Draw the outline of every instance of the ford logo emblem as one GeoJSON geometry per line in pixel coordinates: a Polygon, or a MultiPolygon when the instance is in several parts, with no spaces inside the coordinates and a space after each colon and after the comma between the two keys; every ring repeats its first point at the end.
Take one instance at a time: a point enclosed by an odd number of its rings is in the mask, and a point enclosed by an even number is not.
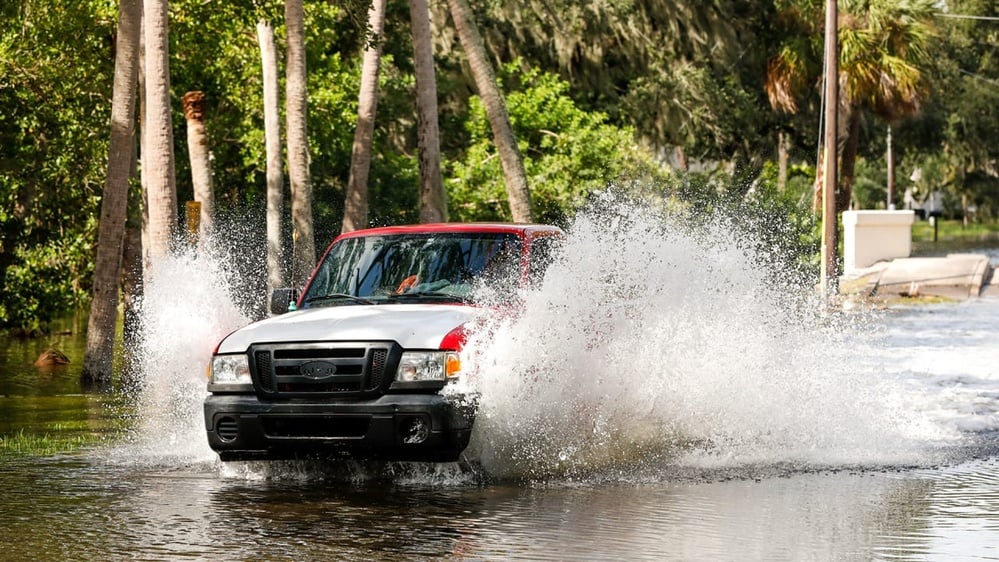
{"type": "Polygon", "coordinates": [[[323,380],[334,376],[337,369],[335,364],[322,361],[312,361],[305,364],[301,365],[299,371],[301,376],[315,380],[323,380]]]}

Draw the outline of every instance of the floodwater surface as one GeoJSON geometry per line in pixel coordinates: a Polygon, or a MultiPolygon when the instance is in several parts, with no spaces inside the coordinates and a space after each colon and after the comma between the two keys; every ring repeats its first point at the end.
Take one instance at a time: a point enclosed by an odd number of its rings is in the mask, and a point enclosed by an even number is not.
{"type": "Polygon", "coordinates": [[[0,534],[7,560],[220,560],[386,560],[442,558],[552,560],[640,559],[671,560],[986,560],[999,556],[999,481],[994,460],[970,461],[944,468],[734,476],[727,480],[628,483],[480,484],[428,474],[375,482],[332,478],[318,474],[285,474],[262,480],[237,477],[212,467],[145,467],[108,465],[93,457],[16,462],[5,467],[4,525],[0,534]]]}
{"type": "Polygon", "coordinates": [[[42,374],[29,365],[37,344],[7,344],[0,369],[0,434],[48,433],[59,427],[108,435],[95,446],[59,455],[10,455],[0,458],[0,560],[406,560],[452,558],[480,560],[999,560],[999,298],[822,315],[806,302],[790,300],[755,258],[722,235],[695,237],[660,227],[660,222],[630,212],[626,229],[585,217],[574,225],[563,259],[553,265],[542,288],[526,297],[523,314],[498,320],[469,342],[477,367],[466,382],[482,394],[482,408],[465,462],[452,464],[324,462],[220,463],[206,444],[200,406],[204,393],[204,366],[218,338],[248,321],[224,280],[232,274],[212,259],[181,256],[160,265],[143,302],[143,338],[133,351],[137,381],[104,393],[80,391],[73,368],[42,374]]]}

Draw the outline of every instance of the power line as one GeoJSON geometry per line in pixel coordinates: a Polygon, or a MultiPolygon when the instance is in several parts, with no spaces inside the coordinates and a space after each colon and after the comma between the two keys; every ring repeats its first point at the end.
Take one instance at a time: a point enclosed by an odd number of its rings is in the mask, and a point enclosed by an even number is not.
{"type": "Polygon", "coordinates": [[[980,16],[970,15],[956,14],[938,13],[937,16],[941,17],[957,19],[984,20],[982,21],[999,21],[999,17],[993,16],[980,16]]]}
{"type": "Polygon", "coordinates": [[[975,73],[964,70],[959,68],[958,71],[963,74],[991,84],[999,86],[999,81],[989,78],[980,75],[975,73]]]}

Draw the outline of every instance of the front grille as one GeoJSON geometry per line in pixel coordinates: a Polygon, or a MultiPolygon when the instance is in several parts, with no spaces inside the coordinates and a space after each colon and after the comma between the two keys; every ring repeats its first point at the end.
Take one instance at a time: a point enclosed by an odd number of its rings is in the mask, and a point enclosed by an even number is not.
{"type": "Polygon", "coordinates": [[[273,376],[271,358],[271,352],[268,350],[254,352],[256,371],[260,387],[267,389],[273,389],[273,376]]]}
{"type": "Polygon", "coordinates": [[[339,342],[256,345],[251,350],[251,371],[257,392],[263,397],[282,398],[307,397],[333,397],[338,398],[369,397],[382,394],[390,380],[386,374],[399,359],[402,350],[392,342],[339,342]]]}
{"type": "Polygon", "coordinates": [[[371,390],[381,387],[384,377],[386,366],[388,351],[384,349],[377,349],[372,352],[368,382],[368,389],[371,390]]]}

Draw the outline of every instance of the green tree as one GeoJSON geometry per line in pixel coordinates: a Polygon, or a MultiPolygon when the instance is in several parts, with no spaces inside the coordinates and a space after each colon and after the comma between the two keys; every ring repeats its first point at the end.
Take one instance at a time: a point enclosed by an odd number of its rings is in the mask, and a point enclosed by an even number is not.
{"type": "Polygon", "coordinates": [[[448,0],[450,13],[462,45],[481,100],[493,133],[493,138],[505,180],[508,202],[513,220],[519,222],[530,222],[534,220],[533,205],[522,154],[510,122],[507,104],[498,85],[490,62],[470,6],[466,0],[448,0]]]}
{"type": "Polygon", "coordinates": [[[441,172],[440,137],[438,118],[437,84],[430,25],[428,4],[426,0],[409,0],[413,43],[417,115],[418,156],[420,172],[420,221],[425,223],[434,222],[447,222],[447,205],[441,172]]]}
{"type": "Polygon", "coordinates": [[[929,48],[936,35],[934,19],[939,10],[934,0],[910,0],[903,2],[888,0],[857,1],[851,8],[856,20],[849,20],[841,31],[841,72],[847,109],[846,115],[840,116],[846,123],[847,130],[841,157],[841,167],[837,208],[844,211],[850,206],[854,171],[861,133],[862,110],[867,109],[890,124],[918,113],[931,91],[928,74],[924,70],[929,62],[929,48]]]}
{"type": "Polygon", "coordinates": [[[31,331],[44,330],[51,319],[84,302],[89,296],[100,191],[105,179],[117,6],[106,0],[54,3],[43,0],[25,0],[18,2],[3,2],[0,12],[0,92],[0,204],[0,325],[31,331]]]}
{"type": "MultiPolygon", "coordinates": [[[[841,110],[840,115],[840,168],[837,207],[840,211],[849,208],[856,162],[862,131],[862,117],[869,111],[891,124],[917,113],[930,93],[929,76],[924,70],[929,63],[929,48],[935,36],[934,18],[939,11],[934,0],[852,0],[843,3],[838,30],[841,110]]],[[[821,52],[814,40],[804,40],[793,34],[786,34],[768,65],[765,89],[773,108],[792,113],[797,111],[799,100],[821,79],[821,52]]],[[[791,0],[779,3],[779,21],[790,30],[799,30],[814,38],[823,20],[822,3],[814,0],[791,0]]]]}
{"type": "MultiPolygon", "coordinates": [[[[542,0],[496,0],[469,5],[484,41],[484,62],[520,61],[499,73],[517,148],[521,153],[536,220],[563,220],[595,190],[614,184],[667,193],[671,203],[696,211],[720,205],[710,198],[715,190],[734,203],[769,193],[770,157],[778,132],[786,133],[810,165],[815,155],[819,73],[807,58],[816,54],[817,20],[807,15],[821,0],[713,0],[705,2],[542,0]],[[784,73],[796,113],[772,111],[765,82],[769,58],[798,42],[803,70],[784,73]],[[663,161],[679,165],[686,159],[711,173],[705,176],[664,172],[663,161]]],[[[35,326],[85,300],[90,291],[101,187],[107,179],[108,127],[114,57],[116,1],[110,0],[0,2],[0,211],[0,324],[35,326]]],[[[992,138],[999,98],[995,95],[997,27],[980,21],[937,18],[944,31],[934,45],[930,64],[894,47],[910,36],[874,12],[890,13],[886,1],[843,1],[843,34],[852,33],[857,93],[875,83],[892,87],[856,97],[861,117],[857,150],[861,197],[873,191],[883,149],[884,126],[865,127],[871,116],[902,117],[915,105],[903,86],[913,74],[876,72],[876,68],[918,69],[923,79],[932,71],[935,97],[927,99],[924,81],[918,84],[920,115],[893,124],[904,179],[914,167],[928,165],[933,154],[945,154],[942,179],[982,213],[988,210],[996,181],[999,151],[992,138]]],[[[254,29],[259,21],[274,22],[275,53],[284,61],[289,45],[283,0],[169,0],[169,106],[174,152],[188,154],[180,98],[185,91],[204,90],[206,123],[217,206],[220,211],[261,221],[260,237],[251,247],[264,248],[262,210],[267,181],[262,77],[254,29]]],[[[368,0],[301,3],[308,98],[306,125],[316,239],[327,241],[342,228],[354,133],[358,128],[363,53],[368,44],[368,0]]],[[[409,2],[385,3],[377,119],[371,130],[367,225],[420,221],[417,89],[409,2]]],[[[499,157],[475,79],[468,73],[461,41],[448,25],[439,25],[433,35],[443,173],[454,219],[509,218],[499,157]]],[[[954,12],[995,16],[996,6],[987,0],[956,0],[946,4],[954,12]]],[[[176,160],[178,200],[194,198],[188,157],[176,160]]],[[[788,165],[787,192],[794,194],[811,166],[788,165]]],[[[449,22],[450,4],[432,1],[433,22],[449,22]]],[[[264,271],[264,251],[244,253],[264,271]]],[[[928,2],[898,1],[895,12],[928,2]]],[[[775,213],[788,213],[793,199],[773,207],[775,213]]],[[[280,204],[286,221],[289,201],[280,204]]]]}
{"type": "Polygon", "coordinates": [[[283,238],[281,229],[284,195],[280,117],[280,104],[277,57],[273,28],[264,19],[257,22],[257,33],[261,56],[261,77],[262,81],[266,169],[266,261],[268,275],[267,294],[271,294],[274,288],[283,287],[283,268],[281,263],[282,243],[283,238]]]}
{"type": "Polygon", "coordinates": [[[995,127],[999,120],[999,26],[991,18],[999,17],[999,4],[983,0],[960,0],[947,3],[949,12],[969,17],[942,19],[942,36],[949,38],[940,47],[934,65],[935,79],[939,92],[925,113],[924,119],[901,131],[904,142],[913,147],[905,156],[904,163],[911,169],[919,168],[924,171],[942,166],[935,162],[941,154],[945,157],[949,186],[964,218],[974,213],[980,219],[999,217],[999,203],[996,197],[999,187],[999,148],[995,141],[995,127]]]}
{"type": "Polygon", "coordinates": [[[559,0],[500,0],[477,4],[477,14],[486,44],[497,60],[523,60],[526,65],[557,73],[570,84],[571,95],[581,108],[606,114],[609,122],[632,128],[659,153],[679,147],[681,153],[706,161],[751,161],[758,152],[758,131],[768,125],[761,119],[759,85],[762,80],[762,34],[771,24],[774,3],[770,0],[720,0],[675,2],[559,0]],[[699,104],[721,102],[711,107],[699,104]]]}
{"type": "Polygon", "coordinates": [[[285,21],[287,32],[286,90],[287,148],[289,175],[291,183],[292,242],[293,248],[292,271],[292,284],[298,287],[303,286],[314,266],[316,258],[312,203],[313,197],[309,164],[310,159],[307,130],[307,82],[303,0],[285,0],[285,21]]]}
{"type": "MultiPolygon", "coordinates": [[[[523,73],[519,61],[504,67],[504,74],[518,74],[522,89],[509,92],[507,98],[511,121],[518,139],[529,181],[534,187],[532,195],[538,210],[537,221],[562,222],[585,203],[592,192],[604,189],[613,184],[624,186],[637,179],[654,182],[661,170],[653,161],[651,154],[638,143],[633,130],[608,124],[606,114],[584,112],[569,96],[569,84],[554,75],[532,70],[523,73]]],[[[451,213],[459,220],[510,220],[502,177],[484,105],[479,99],[473,99],[467,126],[471,144],[461,157],[449,162],[449,193],[451,200],[456,201],[451,213]]]]}
{"type": "Polygon", "coordinates": [[[151,259],[161,258],[169,253],[178,231],[178,202],[176,184],[173,120],[171,101],[169,62],[169,29],[167,0],[144,0],[143,19],[145,58],[144,74],[145,94],[145,111],[143,117],[141,166],[148,213],[148,253],[151,259]]]}
{"type": "Polygon", "coordinates": [[[135,140],[138,69],[142,5],[140,0],[121,0],[117,28],[118,48],[116,54],[107,177],[102,196],[93,294],[88,322],[87,339],[82,376],[87,380],[103,382],[112,380],[113,353],[125,233],[129,182],[135,163],[135,140]]]}
{"type": "Polygon", "coordinates": [[[342,232],[348,232],[366,227],[368,218],[368,183],[372,154],[372,140],[378,101],[378,84],[381,59],[386,6],[386,0],[372,0],[368,13],[368,37],[363,54],[360,89],[358,100],[358,113],[351,159],[350,175],[345,195],[342,232]]]}

